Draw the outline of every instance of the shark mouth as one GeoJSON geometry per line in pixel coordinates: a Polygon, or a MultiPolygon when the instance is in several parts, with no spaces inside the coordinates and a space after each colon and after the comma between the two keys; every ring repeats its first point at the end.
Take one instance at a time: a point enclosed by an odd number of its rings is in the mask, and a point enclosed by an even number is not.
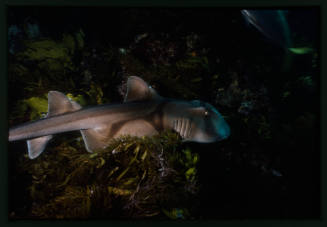
{"type": "Polygon", "coordinates": [[[190,119],[186,118],[179,118],[173,121],[173,128],[183,139],[187,139],[190,138],[192,131],[192,123],[190,119]]]}

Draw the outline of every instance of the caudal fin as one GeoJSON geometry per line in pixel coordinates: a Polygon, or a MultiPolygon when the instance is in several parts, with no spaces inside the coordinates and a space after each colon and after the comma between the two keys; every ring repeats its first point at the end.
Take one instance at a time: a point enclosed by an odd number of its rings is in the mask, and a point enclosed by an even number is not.
{"type": "MultiPolygon", "coordinates": [[[[72,112],[81,109],[81,106],[77,103],[71,100],[66,96],[62,93],[57,91],[50,91],[48,94],[48,113],[46,117],[54,116],[68,112],[72,112]]],[[[53,135],[49,135],[27,140],[27,142],[29,159],[33,159],[39,156],[44,150],[48,142],[52,139],[53,135]]]]}

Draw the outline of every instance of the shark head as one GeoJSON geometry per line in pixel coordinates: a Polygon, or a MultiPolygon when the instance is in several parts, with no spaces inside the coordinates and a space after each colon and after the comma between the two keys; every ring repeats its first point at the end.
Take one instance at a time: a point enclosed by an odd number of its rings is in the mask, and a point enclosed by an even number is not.
{"type": "MultiPolygon", "coordinates": [[[[189,101],[171,100],[172,105],[166,109],[166,113],[168,120],[167,126],[168,125],[181,135],[184,141],[190,141],[204,143],[216,142],[227,138],[230,134],[230,129],[227,123],[217,109],[208,103],[198,100],[189,101]]],[[[139,100],[153,100],[159,103],[164,99],[150,86],[146,82],[140,78],[132,75],[127,82],[127,93],[125,97],[125,102],[129,102],[139,100]]]]}
{"type": "Polygon", "coordinates": [[[183,108],[183,112],[174,120],[173,125],[174,130],[178,132],[182,137],[186,141],[190,141],[202,143],[209,143],[219,141],[227,138],[230,134],[230,128],[229,126],[223,117],[218,111],[217,109],[208,103],[197,100],[195,100],[186,104],[188,108],[183,108]]]}

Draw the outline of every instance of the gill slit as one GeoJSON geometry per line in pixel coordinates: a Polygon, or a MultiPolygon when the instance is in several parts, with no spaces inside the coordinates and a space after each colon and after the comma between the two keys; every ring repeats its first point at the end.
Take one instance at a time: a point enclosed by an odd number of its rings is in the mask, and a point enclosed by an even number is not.
{"type": "Polygon", "coordinates": [[[173,129],[184,139],[189,138],[191,134],[192,130],[192,127],[191,120],[187,118],[177,118],[177,119],[173,121],[173,129]]]}

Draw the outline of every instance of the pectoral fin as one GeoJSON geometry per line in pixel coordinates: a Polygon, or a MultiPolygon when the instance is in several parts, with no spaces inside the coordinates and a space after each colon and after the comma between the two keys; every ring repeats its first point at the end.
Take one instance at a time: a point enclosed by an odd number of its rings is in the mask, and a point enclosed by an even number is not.
{"type": "Polygon", "coordinates": [[[91,153],[97,150],[99,150],[105,148],[108,144],[108,140],[106,136],[107,134],[107,130],[104,128],[94,128],[96,129],[92,129],[80,130],[80,131],[82,135],[87,151],[91,153]]]}
{"type": "Polygon", "coordinates": [[[148,136],[157,134],[159,132],[150,123],[142,119],[138,119],[140,120],[136,120],[125,122],[124,121],[113,124],[111,126],[103,125],[99,127],[91,129],[81,130],[80,129],[87,151],[91,153],[97,150],[100,150],[106,148],[112,138],[117,138],[123,135],[138,136],[138,137],[148,135],[148,136]]]}

